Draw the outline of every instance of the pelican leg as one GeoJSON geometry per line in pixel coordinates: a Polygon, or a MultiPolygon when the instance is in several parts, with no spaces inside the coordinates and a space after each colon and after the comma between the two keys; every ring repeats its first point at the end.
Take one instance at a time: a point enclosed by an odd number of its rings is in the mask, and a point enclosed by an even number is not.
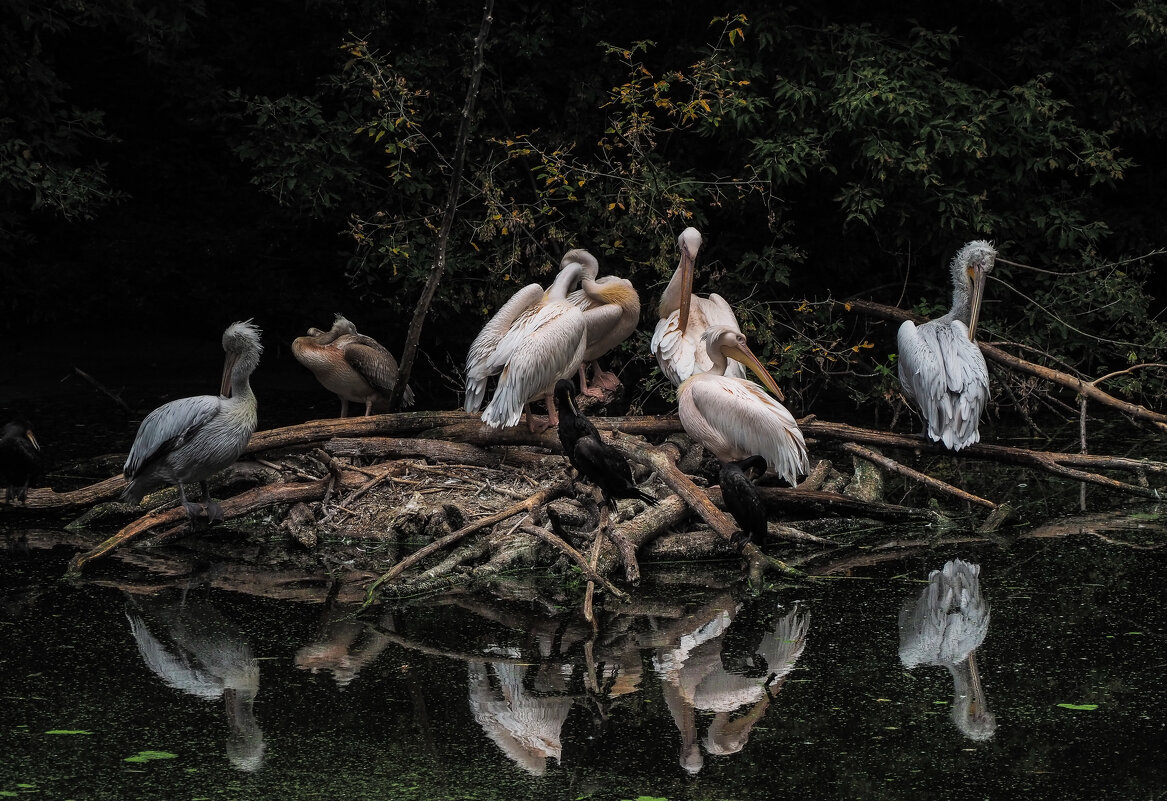
{"type": "Polygon", "coordinates": [[[593,387],[589,387],[586,378],[588,363],[581,363],[579,369],[580,392],[583,395],[594,397],[603,397],[603,391],[593,387]]]}
{"type": "Polygon", "coordinates": [[[341,407],[340,418],[346,418],[348,415],[348,407],[349,403],[347,398],[341,397],[341,407]]]}
{"type": "Polygon", "coordinates": [[[614,391],[622,387],[622,383],[614,372],[604,371],[600,366],[599,361],[593,361],[594,383],[607,390],[614,391]]]}
{"type": "Polygon", "coordinates": [[[203,504],[206,510],[208,522],[210,524],[222,522],[224,518],[221,506],[210,498],[209,486],[207,481],[199,482],[203,492],[203,504]]]}
{"type": "Polygon", "coordinates": [[[549,413],[547,422],[537,422],[533,413],[529,401],[524,407],[527,418],[528,429],[532,433],[541,433],[546,430],[552,425],[557,425],[558,421],[557,415],[554,414],[555,410],[553,402],[548,402],[549,413]]]}
{"type": "MultiPolygon", "coordinates": [[[[182,482],[178,482],[178,488],[180,495],[180,500],[181,504],[188,516],[188,520],[191,531],[195,531],[195,525],[199,518],[203,516],[204,510],[203,505],[188,500],[185,490],[185,486],[182,482]]],[[[201,482],[204,489],[204,494],[206,494],[206,482],[201,482]]]]}
{"type": "Polygon", "coordinates": [[[375,399],[371,398],[365,402],[365,412],[364,416],[370,416],[374,401],[375,399]]]}

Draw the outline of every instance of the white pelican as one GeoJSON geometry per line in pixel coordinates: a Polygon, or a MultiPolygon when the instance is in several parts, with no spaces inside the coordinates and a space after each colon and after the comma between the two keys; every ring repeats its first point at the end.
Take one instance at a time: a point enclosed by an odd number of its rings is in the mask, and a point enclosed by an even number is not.
{"type": "Polygon", "coordinates": [[[184,398],[171,401],[152,411],[141,423],[124,467],[128,484],[121,497],[136,504],[150,491],[169,484],[177,484],[182,504],[193,523],[202,509],[199,504],[188,501],[184,484],[200,482],[208,522],[222,521],[222,511],[218,504],[211,501],[207,481],[210,476],[235,462],[247,444],[257,425],[257,403],[248,381],[261,356],[260,330],[250,321],[232,323],[223,334],[222,345],[227,354],[219,394],[184,398]]]}
{"type": "Polygon", "coordinates": [[[480,418],[491,427],[499,428],[517,425],[526,407],[528,426],[532,432],[544,430],[557,422],[558,416],[552,398],[555,382],[576,372],[586,348],[586,328],[582,311],[567,300],[568,293],[581,277],[582,265],[572,263],[560,270],[553,283],[536,302],[520,309],[523,301],[533,295],[530,285],[511,298],[489,323],[472,345],[467,364],[467,411],[475,412],[485,387],[485,377],[500,374],[494,395],[480,418]],[[548,423],[537,426],[530,409],[530,401],[544,398],[548,409],[548,423]],[[505,324],[505,333],[498,337],[505,324]]]}
{"type": "Polygon", "coordinates": [[[953,297],[951,310],[941,317],[918,326],[906,320],[898,331],[898,374],[905,396],[920,407],[927,437],[956,452],[979,441],[979,418],[989,398],[988,370],[984,357],[974,340],[986,277],[993,267],[997,253],[989,242],[978,240],[967,243],[951,262],[953,297]]]}
{"type": "Polygon", "coordinates": [[[702,336],[702,342],[711,364],[709,372],[699,372],[684,381],[678,389],[679,417],[686,432],[710,451],[723,463],[741,460],[754,455],[762,455],[768,467],[792,485],[797,485],[797,476],[809,473],[809,459],[804,439],[793,416],[783,405],[757,385],[745,379],[725,375],[728,357],[741,362],[757,375],[766,387],[780,399],[783,395],[774,380],[749,348],[744,334],[724,326],[712,326],[702,336]]]}
{"type": "MultiPolygon", "coordinates": [[[[663,373],[676,387],[695,373],[710,371],[712,365],[701,339],[706,330],[715,325],[723,326],[740,334],[740,329],[732,308],[722,296],[713,293],[708,298],[692,295],[695,261],[703,240],[698,230],[689,226],[678,237],[680,262],[662,296],[658,309],[660,318],[651,341],[651,348],[663,373]]],[[[727,375],[744,379],[746,375],[745,369],[735,362],[728,367],[727,375]]]]}
{"type": "Polygon", "coordinates": [[[979,565],[955,559],[929,574],[929,582],[915,602],[907,601],[899,616],[900,641],[899,660],[909,669],[921,664],[945,666],[953,677],[954,697],[951,712],[952,719],[965,736],[977,741],[991,739],[996,729],[995,716],[987,709],[987,700],[976,666],[975,651],[984,642],[990,620],[990,610],[982,595],[979,582],[979,565]]]}
{"type": "MultiPolygon", "coordinates": [[[[370,416],[375,401],[388,398],[392,392],[398,377],[398,365],[392,354],[375,339],[358,333],[356,326],[338,313],[329,332],[309,329],[308,336],[296,338],[292,344],[292,353],[298,361],[313,372],[323,386],[341,398],[341,418],[348,417],[348,402],[364,403],[366,416],[370,416]]],[[[402,406],[413,406],[414,394],[407,386],[402,397],[402,406]]]]}
{"type": "Polygon", "coordinates": [[[5,503],[11,502],[13,498],[26,503],[27,490],[31,482],[40,476],[43,461],[39,442],[25,419],[16,419],[6,424],[0,437],[0,476],[6,489],[5,496],[5,503]]]}
{"type": "Polygon", "coordinates": [[[568,299],[583,310],[587,331],[587,346],[579,371],[581,393],[599,398],[603,391],[587,385],[587,367],[592,366],[595,382],[603,389],[616,390],[621,384],[615,373],[603,371],[597,361],[630,336],[640,321],[640,299],[632,283],[626,279],[615,276],[606,276],[597,279],[599,266],[594,256],[584,249],[573,249],[566,253],[560,263],[561,268],[573,263],[579,263],[583,270],[579,289],[569,294],[568,299]]]}

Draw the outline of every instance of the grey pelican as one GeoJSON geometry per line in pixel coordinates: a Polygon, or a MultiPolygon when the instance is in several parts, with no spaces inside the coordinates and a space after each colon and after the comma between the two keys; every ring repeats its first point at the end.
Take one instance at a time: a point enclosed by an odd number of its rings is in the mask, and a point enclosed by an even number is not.
{"type": "Polygon", "coordinates": [[[259,329],[250,321],[232,323],[223,334],[222,343],[226,356],[219,395],[196,396],[171,401],[152,411],[141,423],[124,467],[128,484],[121,497],[136,504],[150,491],[169,484],[177,484],[182,504],[193,524],[202,508],[186,498],[185,483],[199,482],[203,492],[203,503],[209,523],[222,520],[222,511],[218,504],[211,501],[207,481],[210,476],[236,462],[257,426],[257,404],[249,382],[250,376],[258,365],[262,351],[259,329]]]}
{"type": "Polygon", "coordinates": [[[125,613],[138,650],[147,668],[171,688],[206,701],[222,699],[230,732],[226,744],[227,757],[236,769],[252,773],[262,766],[266,745],[254,712],[254,703],[259,691],[259,665],[242,630],[222,616],[211,603],[188,595],[185,591],[155,598],[137,598],[129,600],[125,613]]]}
{"type": "Polygon", "coordinates": [[[529,285],[517,293],[499,310],[475,340],[467,357],[466,411],[475,412],[481,403],[489,376],[499,374],[499,379],[493,397],[481,416],[482,421],[495,428],[517,425],[525,408],[531,432],[544,430],[557,422],[557,414],[551,397],[556,380],[572,375],[579,366],[586,347],[586,328],[582,311],[566,299],[583,272],[580,263],[571,263],[560,270],[550,288],[537,294],[538,284],[529,285]],[[530,410],[530,401],[545,399],[548,410],[548,423],[537,426],[530,410]]]}
{"type": "Polygon", "coordinates": [[[899,615],[900,645],[899,654],[902,664],[909,669],[921,664],[945,666],[949,671],[954,681],[954,699],[951,713],[954,723],[969,739],[986,740],[993,737],[997,722],[987,707],[985,694],[976,666],[975,651],[985,640],[990,619],[990,610],[982,595],[979,582],[980,566],[956,558],[929,574],[929,582],[915,602],[907,601],[899,615]]]}
{"type": "Polygon", "coordinates": [[[906,320],[898,331],[898,374],[905,396],[920,408],[927,437],[956,452],[979,441],[979,418],[989,398],[988,369],[975,337],[986,277],[993,267],[997,253],[989,242],[978,240],[967,243],[957,254],[950,265],[953,285],[952,306],[949,312],[941,317],[918,326],[906,320]]]}
{"type": "Polygon", "coordinates": [[[603,389],[616,390],[621,384],[615,373],[603,371],[597,360],[629,337],[638,325],[640,316],[640,299],[632,283],[626,279],[611,275],[597,278],[599,267],[596,258],[585,249],[573,249],[566,253],[560,263],[562,267],[579,262],[583,270],[579,289],[570,293],[568,299],[583,310],[587,331],[587,345],[579,371],[581,393],[600,398],[603,389]],[[595,381],[602,389],[588,386],[586,369],[591,366],[595,381]]]}
{"type": "Polygon", "coordinates": [[[6,424],[0,437],[0,475],[3,479],[6,488],[5,503],[9,503],[14,499],[26,503],[27,490],[31,482],[41,475],[43,459],[39,443],[26,420],[16,419],[6,424]]]}
{"type": "Polygon", "coordinates": [[[782,393],[763,365],[750,350],[744,335],[725,326],[712,326],[703,333],[702,342],[711,364],[710,371],[696,373],[682,383],[678,390],[679,418],[686,432],[710,451],[723,463],[760,455],[771,469],[792,485],[797,485],[797,477],[809,472],[809,460],[804,438],[793,416],[779,401],[771,397],[759,386],[745,379],[726,375],[727,357],[743,363],[760,378],[767,389],[780,399],[782,393]]]}
{"type": "Polygon", "coordinates": [[[740,548],[747,542],[763,543],[767,531],[767,512],[763,502],[748,474],[751,469],[757,469],[763,474],[767,467],[765,459],[757,454],[744,460],[727,462],[721,468],[719,481],[725,506],[739,526],[739,534],[734,537],[733,544],[740,548]]]}
{"type": "MultiPolygon", "coordinates": [[[[356,326],[342,315],[338,313],[331,329],[326,333],[312,327],[306,336],[296,338],[291,345],[294,357],[312,372],[326,389],[338,395],[341,401],[341,418],[347,417],[349,401],[365,404],[365,416],[369,416],[375,402],[389,396],[392,392],[398,377],[398,365],[392,354],[375,339],[358,333],[356,326]]],[[[414,404],[414,393],[407,386],[402,397],[402,405],[408,407],[414,404]]]]}
{"type": "Polygon", "coordinates": [[[579,473],[600,488],[606,503],[613,514],[617,513],[616,498],[635,498],[655,505],[656,499],[639,489],[636,485],[627,459],[612,446],[604,442],[594,424],[575,407],[571,382],[562,378],[555,384],[555,398],[559,414],[558,434],[566,455],[579,473]]]}
{"type": "MultiPolygon", "coordinates": [[[[688,227],[678,237],[680,262],[662,296],[658,309],[660,320],[657,324],[651,342],[651,348],[663,373],[677,387],[693,374],[711,370],[713,366],[701,341],[702,336],[711,326],[724,326],[737,333],[741,333],[733,309],[723,297],[714,293],[705,298],[692,294],[695,261],[703,240],[696,228],[688,227]]],[[[746,379],[746,373],[740,364],[729,365],[726,375],[746,379]]]]}

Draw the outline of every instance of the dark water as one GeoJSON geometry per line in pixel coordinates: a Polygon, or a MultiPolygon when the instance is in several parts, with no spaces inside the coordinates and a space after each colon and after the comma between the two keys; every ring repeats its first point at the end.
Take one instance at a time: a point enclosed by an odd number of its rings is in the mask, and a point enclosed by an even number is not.
{"type": "Polygon", "coordinates": [[[341,604],[279,602],[217,589],[214,565],[195,578],[111,572],[76,586],[58,580],[72,549],[38,547],[44,536],[7,534],[2,585],[3,754],[0,795],[61,799],[470,798],[734,799],[761,798],[1158,798],[1167,788],[1163,755],[1167,662],[1161,591],[1167,572],[1157,552],[1104,543],[1097,535],[1019,536],[1003,542],[896,558],[801,586],[751,597],[737,582],[733,564],[686,572],[650,570],[631,607],[606,609],[588,661],[589,631],[574,609],[553,609],[537,602],[459,596],[358,617],[341,604]],[[931,573],[956,556],[980,566],[979,595],[991,612],[974,656],[983,690],[973,717],[953,684],[963,665],[903,664],[900,612],[918,601],[931,573]]]}

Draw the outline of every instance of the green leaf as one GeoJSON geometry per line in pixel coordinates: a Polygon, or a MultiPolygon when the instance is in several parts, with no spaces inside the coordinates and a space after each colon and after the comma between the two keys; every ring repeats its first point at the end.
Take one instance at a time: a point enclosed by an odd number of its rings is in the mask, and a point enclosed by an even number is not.
{"type": "Polygon", "coordinates": [[[125,762],[144,763],[152,760],[167,759],[172,759],[177,758],[177,754],[163,751],[145,750],[139,752],[137,755],[125,758],[125,762]]]}
{"type": "Polygon", "coordinates": [[[1099,705],[1093,704],[1080,704],[1058,703],[1057,707],[1078,711],[1092,711],[1097,709],[1099,705]]]}
{"type": "Polygon", "coordinates": [[[93,732],[85,730],[74,730],[56,729],[46,731],[45,734],[50,735],[89,735],[93,732]]]}

